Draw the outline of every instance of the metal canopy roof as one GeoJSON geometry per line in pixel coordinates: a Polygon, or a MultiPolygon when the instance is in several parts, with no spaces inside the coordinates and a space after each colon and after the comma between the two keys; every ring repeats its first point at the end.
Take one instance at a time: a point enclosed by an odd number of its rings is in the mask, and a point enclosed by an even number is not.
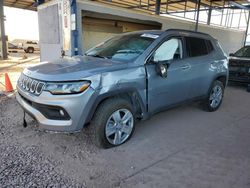
{"type": "Polygon", "coordinates": [[[33,11],[37,10],[37,4],[36,0],[3,0],[4,2],[4,6],[12,7],[17,8],[25,9],[30,10],[35,10],[33,11]]]}
{"type": "MultiPolygon", "coordinates": [[[[108,5],[111,6],[115,6],[138,11],[142,11],[151,14],[155,14],[159,15],[166,14],[198,22],[202,22],[210,25],[216,25],[224,27],[245,30],[248,24],[250,15],[249,13],[250,7],[250,0],[89,0],[90,1],[108,5]],[[203,13],[207,15],[202,14],[202,19],[206,16],[206,21],[199,19],[199,14],[203,13]],[[237,19],[237,25],[235,19],[237,19]]],[[[4,0],[4,5],[6,6],[19,8],[31,10],[37,10],[37,5],[52,0],[4,0]]],[[[86,2],[87,0],[81,0],[86,2]]]]}
{"type": "MultiPolygon", "coordinates": [[[[191,11],[197,9],[197,5],[199,1],[199,0],[143,0],[90,0],[100,2],[111,5],[130,9],[139,10],[151,13],[155,13],[155,8],[160,1],[160,13],[174,12],[185,11],[191,11]]],[[[204,8],[212,7],[214,9],[223,9],[227,8],[236,9],[246,9],[250,7],[250,1],[246,0],[231,0],[233,1],[227,0],[200,0],[201,9],[204,8]]],[[[38,0],[4,0],[4,6],[6,6],[24,9],[32,10],[36,10],[38,0]]],[[[46,2],[51,0],[45,0],[46,2]]]]}
{"type": "Polygon", "coordinates": [[[159,9],[159,13],[161,14],[175,12],[183,12],[187,11],[188,12],[196,10],[198,2],[200,1],[200,9],[207,9],[211,7],[213,9],[246,9],[250,8],[250,1],[246,0],[192,0],[96,0],[96,1],[111,5],[117,6],[130,9],[139,10],[140,10],[151,13],[155,13],[157,4],[160,3],[159,9]]]}

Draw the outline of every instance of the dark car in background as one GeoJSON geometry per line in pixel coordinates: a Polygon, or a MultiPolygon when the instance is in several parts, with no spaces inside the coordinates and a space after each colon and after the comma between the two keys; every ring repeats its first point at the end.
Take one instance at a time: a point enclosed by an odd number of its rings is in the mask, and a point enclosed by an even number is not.
{"type": "Polygon", "coordinates": [[[9,42],[8,45],[8,52],[17,53],[19,48],[18,47],[18,46],[13,44],[9,42]]]}
{"type": "Polygon", "coordinates": [[[250,84],[250,46],[245,46],[243,47],[234,53],[230,53],[229,56],[230,56],[229,63],[229,81],[231,82],[235,82],[247,84],[250,84]]]}

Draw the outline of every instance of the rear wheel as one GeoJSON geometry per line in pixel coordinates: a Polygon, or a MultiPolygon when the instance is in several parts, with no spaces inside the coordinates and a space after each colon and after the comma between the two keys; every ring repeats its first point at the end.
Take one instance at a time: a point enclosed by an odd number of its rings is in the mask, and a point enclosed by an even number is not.
{"type": "Polygon", "coordinates": [[[217,80],[212,84],[212,88],[211,86],[208,96],[205,100],[204,102],[204,106],[205,110],[212,112],[212,111],[216,111],[220,106],[221,105],[224,93],[224,86],[222,82],[218,80],[217,80]]]}
{"type": "Polygon", "coordinates": [[[129,140],[132,135],[134,131],[135,125],[135,119],[133,111],[131,105],[127,100],[120,98],[111,98],[113,99],[108,99],[101,104],[98,108],[95,114],[92,122],[90,126],[95,130],[93,135],[95,144],[100,147],[107,148],[117,146],[122,144],[129,140]]]}
{"type": "Polygon", "coordinates": [[[30,47],[28,47],[27,50],[28,53],[33,53],[34,52],[34,48],[30,47]]]}

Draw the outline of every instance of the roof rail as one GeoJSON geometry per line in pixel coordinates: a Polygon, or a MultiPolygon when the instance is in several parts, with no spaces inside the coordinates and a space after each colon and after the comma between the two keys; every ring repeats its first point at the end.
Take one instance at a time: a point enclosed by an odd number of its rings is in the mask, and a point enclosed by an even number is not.
{"type": "Polygon", "coordinates": [[[192,30],[178,29],[168,29],[164,31],[171,31],[184,32],[192,33],[197,34],[202,34],[207,36],[211,36],[210,35],[206,33],[193,31],[192,30]]]}

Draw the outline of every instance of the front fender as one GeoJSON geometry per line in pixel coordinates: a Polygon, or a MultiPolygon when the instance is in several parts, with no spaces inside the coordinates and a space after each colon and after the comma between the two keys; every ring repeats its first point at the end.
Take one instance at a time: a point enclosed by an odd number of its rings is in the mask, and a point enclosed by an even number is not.
{"type": "Polygon", "coordinates": [[[130,94],[128,95],[132,97],[130,98],[135,101],[136,100],[137,100],[143,115],[143,119],[147,117],[146,99],[145,96],[140,93],[136,88],[132,87],[127,87],[125,88],[118,85],[117,85],[113,87],[113,89],[109,87],[109,89],[107,88],[103,88],[96,93],[98,93],[95,97],[95,99],[90,111],[89,112],[86,122],[89,123],[91,120],[95,112],[99,105],[100,104],[105,100],[109,98],[123,96],[126,94],[130,94]]]}

